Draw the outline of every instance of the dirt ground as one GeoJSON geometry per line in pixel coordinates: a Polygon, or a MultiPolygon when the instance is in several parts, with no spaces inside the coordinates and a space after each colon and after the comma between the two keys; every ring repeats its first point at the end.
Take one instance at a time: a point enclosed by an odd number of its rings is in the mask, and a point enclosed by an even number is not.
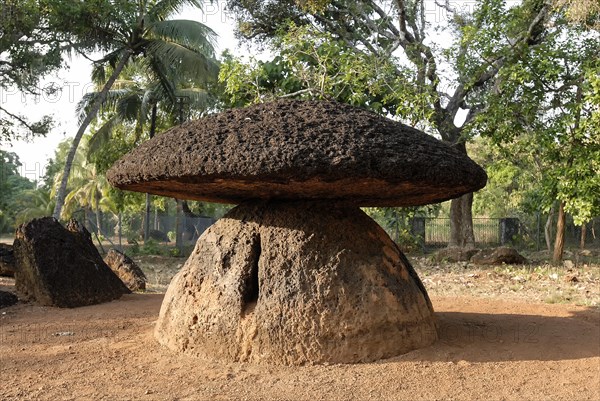
{"type": "MultiPolygon", "coordinates": [[[[438,317],[441,340],[433,346],[376,363],[349,365],[279,367],[211,362],[175,354],[154,342],[152,331],[168,281],[184,259],[145,257],[137,259],[148,274],[150,293],[132,294],[110,303],[73,309],[61,309],[22,304],[0,310],[0,400],[335,400],[600,400],[600,269],[598,265],[581,265],[558,268],[543,266],[520,268],[480,268],[472,266],[435,264],[426,258],[412,259],[430,293],[438,317]]],[[[12,279],[2,278],[0,288],[12,290],[12,279]]]]}

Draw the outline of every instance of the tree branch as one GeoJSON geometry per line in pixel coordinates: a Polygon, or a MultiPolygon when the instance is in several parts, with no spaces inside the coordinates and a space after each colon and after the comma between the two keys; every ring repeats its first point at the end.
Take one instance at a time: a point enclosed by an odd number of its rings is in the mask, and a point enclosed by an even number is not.
{"type": "Polygon", "coordinates": [[[20,116],[12,113],[0,106],[0,111],[4,112],[6,114],[10,117],[17,121],[23,126],[32,132],[36,132],[35,128],[33,126],[20,116]]]}

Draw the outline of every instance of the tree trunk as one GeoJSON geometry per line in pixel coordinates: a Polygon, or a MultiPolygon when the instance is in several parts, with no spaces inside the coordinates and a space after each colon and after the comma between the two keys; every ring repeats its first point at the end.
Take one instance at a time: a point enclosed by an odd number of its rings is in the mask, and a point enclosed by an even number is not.
{"type": "MultiPolygon", "coordinates": [[[[469,193],[451,201],[450,214],[450,238],[448,247],[475,248],[472,214],[473,193],[469,193]]],[[[465,142],[461,142],[453,146],[467,156],[466,146],[465,142]]]]}
{"type": "Polygon", "coordinates": [[[72,166],[73,161],[81,139],[87,128],[92,121],[96,116],[102,104],[105,100],[108,92],[111,88],[125,66],[131,55],[130,51],[125,51],[114,70],[112,75],[108,79],[98,97],[91,106],[90,110],[81,124],[74,138],[68,154],[66,160],[59,188],[56,197],[56,204],[53,213],[54,218],[59,219],[61,214],[67,192],[67,185],[72,166]]]}
{"type": "Polygon", "coordinates": [[[94,198],[95,196],[95,209],[96,227],[96,231],[99,237],[102,234],[101,229],[102,220],[100,212],[100,205],[101,196],[99,192],[100,191],[95,191],[94,198]]]}
{"type": "Polygon", "coordinates": [[[545,224],[544,231],[545,239],[548,251],[552,251],[552,244],[551,246],[552,238],[552,226],[553,222],[554,206],[552,206],[549,211],[547,220],[545,224]]]}
{"type": "Polygon", "coordinates": [[[469,249],[475,249],[475,242],[473,226],[472,208],[473,198],[473,193],[469,193],[462,196],[459,200],[462,204],[462,213],[461,220],[462,226],[461,231],[463,242],[463,247],[469,249]]]}
{"type": "Polygon", "coordinates": [[[585,249],[585,245],[587,232],[587,228],[586,224],[582,224],[581,229],[580,248],[581,250],[585,249]]]}
{"type": "Polygon", "coordinates": [[[557,224],[557,228],[556,237],[554,248],[553,260],[556,264],[562,261],[564,248],[565,226],[565,221],[564,202],[561,201],[559,205],[557,224]]]}
{"type": "Polygon", "coordinates": [[[462,230],[462,226],[461,222],[463,213],[462,212],[462,204],[459,198],[451,200],[450,213],[450,239],[447,247],[458,247],[462,246],[461,236],[462,230]]]}
{"type": "Polygon", "coordinates": [[[450,239],[448,247],[458,247],[471,249],[475,248],[475,240],[474,235],[472,213],[473,193],[469,193],[451,201],[450,214],[450,239]]]}
{"type": "MultiPolygon", "coordinates": [[[[151,198],[151,195],[148,193],[146,193],[146,197],[144,227],[144,243],[148,240],[149,236],[150,226],[151,198]]],[[[154,137],[156,129],[157,107],[157,103],[154,103],[152,109],[150,130],[149,133],[149,138],[151,139],[154,137]]]]}

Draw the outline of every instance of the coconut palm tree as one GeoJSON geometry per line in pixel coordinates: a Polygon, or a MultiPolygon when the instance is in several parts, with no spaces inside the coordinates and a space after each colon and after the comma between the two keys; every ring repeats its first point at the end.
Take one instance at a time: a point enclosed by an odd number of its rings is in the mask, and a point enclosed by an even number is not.
{"type": "MultiPolygon", "coordinates": [[[[78,147],[74,160],[72,171],[69,176],[68,183],[69,192],[65,195],[65,203],[61,213],[61,218],[66,219],[73,215],[73,213],[80,209],[88,210],[95,213],[95,220],[96,232],[100,235],[101,219],[101,210],[106,209],[102,202],[103,198],[107,197],[111,188],[104,175],[98,173],[96,166],[88,161],[86,157],[89,137],[85,137],[82,146],[78,147]]],[[[51,194],[55,194],[58,189],[63,177],[59,174],[54,177],[54,183],[51,194]]]]}
{"type": "MultiPolygon", "coordinates": [[[[137,58],[142,58],[149,73],[157,77],[167,77],[173,68],[184,71],[191,76],[212,76],[218,67],[214,59],[214,49],[213,44],[216,34],[210,28],[196,21],[184,20],[170,20],[169,18],[182,9],[186,4],[201,9],[202,2],[197,0],[141,0],[136,2],[127,2],[119,3],[122,7],[111,21],[98,20],[91,23],[96,25],[87,30],[81,40],[87,43],[94,40],[94,34],[98,39],[98,48],[107,52],[101,59],[94,62],[93,79],[97,82],[104,82],[102,89],[88,110],[75,136],[67,157],[61,182],[56,195],[56,204],[53,215],[56,219],[60,217],[67,191],[67,185],[74,157],[82,137],[89,124],[93,121],[111,89],[128,63],[137,58]]],[[[169,79],[165,79],[160,82],[166,84],[169,79]]],[[[165,91],[173,90],[165,85],[165,91]]]]}
{"type": "Polygon", "coordinates": [[[46,216],[52,213],[54,206],[54,200],[51,196],[51,192],[44,188],[37,188],[22,192],[17,198],[17,202],[19,206],[19,211],[16,216],[15,221],[17,225],[27,222],[35,218],[46,216]]]}
{"type": "MultiPolygon", "coordinates": [[[[132,142],[136,144],[144,132],[149,128],[149,138],[153,137],[156,131],[159,113],[159,107],[164,120],[163,127],[172,123],[179,106],[178,99],[185,98],[189,110],[206,111],[211,105],[211,99],[205,88],[207,81],[217,80],[217,74],[203,76],[201,80],[189,80],[181,78],[183,73],[175,69],[167,76],[158,77],[148,76],[146,68],[143,63],[135,62],[122,71],[122,78],[115,82],[112,89],[108,91],[99,111],[102,117],[100,127],[92,134],[88,144],[88,156],[92,156],[108,142],[116,128],[126,124],[129,128],[134,135],[132,142]]],[[[77,107],[78,113],[83,119],[102,92],[92,92],[83,96],[77,107]]]]}
{"type": "MultiPolygon", "coordinates": [[[[88,157],[92,157],[109,142],[114,131],[125,124],[134,136],[131,142],[136,144],[149,125],[149,139],[155,135],[158,121],[159,107],[163,118],[163,127],[168,126],[173,123],[173,117],[179,106],[178,99],[187,98],[187,105],[191,110],[206,111],[211,104],[208,92],[204,89],[205,79],[199,80],[184,79],[184,75],[175,70],[168,76],[163,76],[158,79],[145,75],[146,69],[139,63],[133,63],[122,72],[122,78],[116,81],[113,87],[107,94],[106,100],[101,107],[102,123],[88,141],[88,157]]],[[[85,95],[78,106],[81,115],[85,112],[99,95],[99,91],[85,95]]],[[[144,240],[148,239],[149,229],[151,197],[146,193],[146,212],[144,222],[144,240]]],[[[212,79],[217,77],[207,77],[212,79]]]]}

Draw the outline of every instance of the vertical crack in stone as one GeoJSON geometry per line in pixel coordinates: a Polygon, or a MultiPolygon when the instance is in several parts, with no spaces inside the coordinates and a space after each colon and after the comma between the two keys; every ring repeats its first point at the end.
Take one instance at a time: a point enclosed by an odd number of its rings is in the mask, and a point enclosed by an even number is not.
{"type": "Polygon", "coordinates": [[[247,266],[249,270],[246,272],[242,286],[241,297],[242,295],[242,316],[252,312],[254,309],[258,300],[260,291],[259,284],[259,263],[262,251],[261,246],[261,239],[259,234],[256,234],[252,239],[251,249],[247,266]]]}

